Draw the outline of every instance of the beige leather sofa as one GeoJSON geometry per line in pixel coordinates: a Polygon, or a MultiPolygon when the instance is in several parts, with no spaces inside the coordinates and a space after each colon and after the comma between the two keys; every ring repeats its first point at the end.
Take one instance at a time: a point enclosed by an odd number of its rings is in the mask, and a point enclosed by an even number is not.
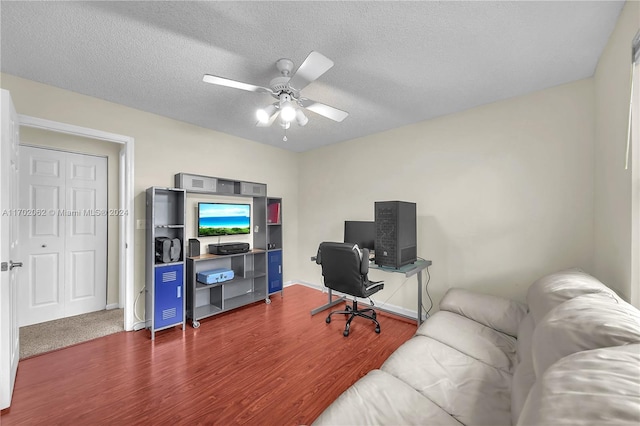
{"type": "Polygon", "coordinates": [[[640,312],[593,277],[574,268],[545,276],[531,285],[527,295],[527,306],[508,300],[458,289],[450,289],[440,303],[440,309],[419,328],[414,336],[395,351],[378,370],[371,371],[349,388],[316,419],[314,425],[384,424],[389,425],[563,425],[640,424],[640,312]]]}

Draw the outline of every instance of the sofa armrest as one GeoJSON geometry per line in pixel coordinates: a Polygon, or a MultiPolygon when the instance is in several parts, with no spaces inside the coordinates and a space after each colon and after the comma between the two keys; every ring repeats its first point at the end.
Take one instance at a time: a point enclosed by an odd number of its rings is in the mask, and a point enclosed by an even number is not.
{"type": "Polygon", "coordinates": [[[527,307],[523,304],[512,300],[490,295],[478,293],[459,288],[450,288],[439,303],[440,310],[447,311],[458,314],[496,330],[517,338],[518,325],[527,313],[527,307]]]}

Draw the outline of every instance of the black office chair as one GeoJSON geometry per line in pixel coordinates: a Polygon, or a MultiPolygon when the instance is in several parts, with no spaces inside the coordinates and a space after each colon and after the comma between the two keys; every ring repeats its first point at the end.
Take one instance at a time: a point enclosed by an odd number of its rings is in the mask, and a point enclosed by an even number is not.
{"type": "Polygon", "coordinates": [[[376,324],[375,332],[380,334],[380,325],[376,318],[376,312],[373,308],[358,309],[356,297],[369,297],[384,287],[384,281],[369,281],[367,276],[369,268],[369,253],[368,249],[359,250],[356,245],[349,243],[323,242],[319,246],[315,262],[321,266],[325,286],[333,290],[350,295],[354,297],[352,306],[347,305],[345,310],[332,311],[326,319],[326,323],[330,323],[332,314],[344,314],[348,316],[343,334],[345,337],[349,335],[350,323],[357,316],[369,319],[376,324]]]}

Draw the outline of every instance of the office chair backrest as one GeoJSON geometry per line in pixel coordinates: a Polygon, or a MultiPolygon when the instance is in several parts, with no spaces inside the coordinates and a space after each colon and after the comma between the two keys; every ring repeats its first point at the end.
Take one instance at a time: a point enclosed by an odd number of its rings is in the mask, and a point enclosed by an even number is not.
{"type": "Polygon", "coordinates": [[[359,297],[365,297],[364,293],[368,282],[369,257],[369,253],[367,249],[363,249],[361,254],[359,249],[352,243],[322,242],[319,247],[316,258],[316,263],[322,265],[322,271],[325,286],[337,291],[359,297]]]}

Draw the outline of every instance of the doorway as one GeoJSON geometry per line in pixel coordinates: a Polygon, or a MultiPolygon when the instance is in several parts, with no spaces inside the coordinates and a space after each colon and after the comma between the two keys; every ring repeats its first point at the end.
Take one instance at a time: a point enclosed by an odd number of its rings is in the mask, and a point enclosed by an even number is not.
{"type": "Polygon", "coordinates": [[[24,273],[20,275],[19,295],[20,317],[20,327],[96,311],[105,310],[107,303],[107,248],[108,212],[107,189],[108,178],[106,157],[76,153],[39,147],[20,145],[20,185],[19,208],[26,213],[20,216],[20,239],[23,243],[21,255],[24,265],[24,273]]]}
{"type": "Polygon", "coordinates": [[[143,328],[144,323],[136,325],[134,315],[134,273],[133,269],[134,261],[134,240],[133,236],[134,224],[134,138],[127,136],[50,120],[18,114],[19,125],[23,132],[28,129],[37,130],[43,130],[62,135],[76,136],[94,141],[103,141],[119,148],[118,159],[119,168],[117,185],[119,192],[117,208],[124,214],[117,218],[119,229],[119,238],[117,250],[119,263],[117,274],[119,280],[118,307],[124,308],[124,326],[127,331],[143,328]]]}

